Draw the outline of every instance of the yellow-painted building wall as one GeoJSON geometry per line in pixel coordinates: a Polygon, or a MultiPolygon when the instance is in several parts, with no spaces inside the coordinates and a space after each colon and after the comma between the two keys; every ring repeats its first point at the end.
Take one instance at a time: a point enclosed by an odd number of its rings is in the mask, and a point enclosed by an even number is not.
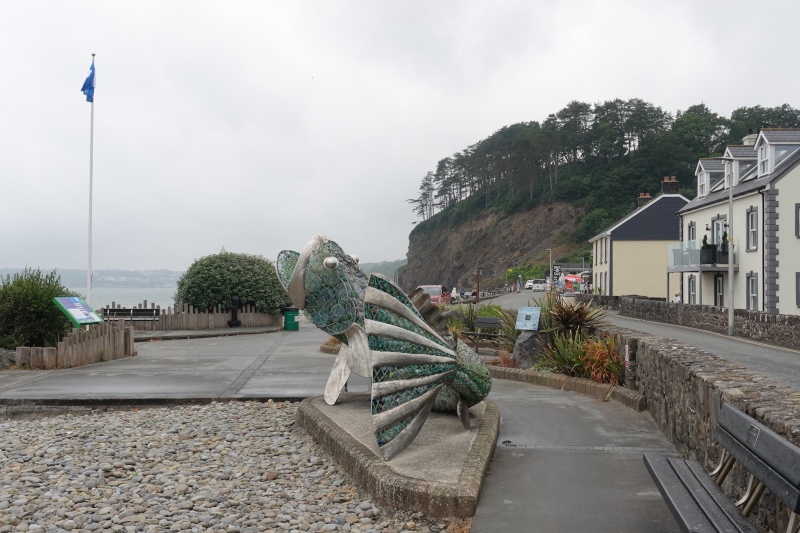
{"type": "MultiPolygon", "coordinates": [[[[613,280],[611,291],[613,296],[637,295],[659,298],[667,298],[666,273],[668,254],[668,245],[678,241],[612,241],[611,268],[613,280]]],[[[679,291],[680,275],[674,272],[670,277],[670,291],[673,297],[679,291]]]]}

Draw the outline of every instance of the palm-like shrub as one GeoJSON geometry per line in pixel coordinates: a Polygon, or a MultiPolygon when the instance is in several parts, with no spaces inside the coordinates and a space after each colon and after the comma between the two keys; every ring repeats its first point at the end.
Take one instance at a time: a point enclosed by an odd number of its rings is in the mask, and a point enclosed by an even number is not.
{"type": "Polygon", "coordinates": [[[221,253],[203,257],[195,261],[179,280],[175,298],[176,303],[181,302],[191,305],[198,309],[209,310],[218,305],[224,310],[230,310],[232,295],[238,295],[242,305],[254,305],[259,312],[276,312],[283,306],[289,304],[289,299],[278,279],[274,264],[262,256],[228,252],[223,249],[221,253]]]}
{"type": "Polygon", "coordinates": [[[555,302],[547,312],[547,322],[546,326],[548,330],[553,330],[558,334],[586,333],[599,327],[605,324],[605,308],[594,306],[593,301],[585,302],[575,302],[567,303],[561,298],[555,295],[555,302]]]}
{"type": "Polygon", "coordinates": [[[522,331],[516,329],[517,311],[513,309],[502,309],[499,317],[501,320],[499,331],[500,335],[499,339],[502,347],[507,350],[512,351],[521,332],[522,331]]]}
{"type": "Polygon", "coordinates": [[[624,368],[619,353],[619,345],[617,337],[607,335],[602,338],[594,339],[590,339],[587,343],[584,367],[588,377],[595,381],[602,383],[620,384],[623,380],[623,374],[624,368]]]}
{"type": "Polygon", "coordinates": [[[557,293],[549,293],[540,300],[542,326],[549,336],[549,342],[543,351],[546,362],[544,366],[571,376],[589,378],[599,382],[618,384],[623,381],[623,369],[618,353],[616,338],[607,336],[601,339],[591,336],[592,331],[605,324],[605,308],[595,306],[592,301],[585,303],[566,303],[557,293]]]}
{"type": "Polygon", "coordinates": [[[13,349],[19,346],[51,346],[60,341],[61,337],[71,329],[72,324],[53,301],[54,296],[78,296],[61,285],[61,277],[54,271],[44,275],[40,269],[26,268],[23,272],[10,276],[0,277],[0,348],[13,349]]]}
{"type": "Polygon", "coordinates": [[[551,338],[550,343],[544,348],[544,355],[551,363],[556,372],[576,377],[585,377],[584,361],[587,350],[587,344],[580,332],[568,332],[568,333],[556,335],[551,338]]]}

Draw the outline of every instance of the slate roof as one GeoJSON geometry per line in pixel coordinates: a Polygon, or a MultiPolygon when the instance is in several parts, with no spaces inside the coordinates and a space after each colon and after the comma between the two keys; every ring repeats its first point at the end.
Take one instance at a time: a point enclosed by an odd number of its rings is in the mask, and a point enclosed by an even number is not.
{"type": "MultiPolygon", "coordinates": [[[[737,184],[733,189],[733,196],[735,197],[744,195],[762,188],[790,171],[800,163],[800,150],[795,150],[795,152],[788,158],[771,174],[760,178],[748,180],[737,184]]],[[[729,195],[728,188],[708,194],[704,197],[692,199],[688,204],[678,211],[680,213],[685,213],[705,206],[727,201],[729,195]]],[[[800,130],[796,131],[800,134],[800,130]]]]}
{"type": "Polygon", "coordinates": [[[679,194],[660,194],[647,203],[615,222],[593,237],[588,240],[592,242],[619,228],[632,219],[639,216],[642,212],[649,209],[654,217],[644,217],[648,219],[643,225],[647,227],[642,232],[643,228],[639,228],[633,233],[639,233],[638,239],[628,238],[624,240],[677,240],[679,225],[677,215],[679,207],[689,201],[685,197],[679,194]],[[674,229],[675,235],[670,234],[670,225],[662,223],[665,215],[674,215],[675,221],[674,229]],[[646,229],[653,229],[658,235],[649,234],[646,229]],[[652,224],[653,219],[657,220],[657,224],[652,224]]]}
{"type": "Polygon", "coordinates": [[[760,131],[770,143],[800,143],[800,129],[783,129],[777,128],[773,129],[769,128],[764,128],[760,131]]]}
{"type": "Polygon", "coordinates": [[[707,158],[703,158],[699,160],[698,164],[702,166],[705,171],[724,171],[724,162],[720,160],[716,159],[707,158]]]}
{"type": "Polygon", "coordinates": [[[728,145],[726,149],[726,153],[729,153],[731,157],[738,159],[757,159],[757,154],[753,146],[735,145],[728,145]]]}

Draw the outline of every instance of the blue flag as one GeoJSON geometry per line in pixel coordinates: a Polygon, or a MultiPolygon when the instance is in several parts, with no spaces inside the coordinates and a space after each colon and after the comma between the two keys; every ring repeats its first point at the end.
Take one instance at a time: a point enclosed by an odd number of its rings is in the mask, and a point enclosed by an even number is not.
{"type": "Polygon", "coordinates": [[[95,73],[94,58],[90,67],[90,74],[86,79],[81,89],[83,94],[86,95],[86,102],[93,102],[93,98],[95,87],[95,73]]]}

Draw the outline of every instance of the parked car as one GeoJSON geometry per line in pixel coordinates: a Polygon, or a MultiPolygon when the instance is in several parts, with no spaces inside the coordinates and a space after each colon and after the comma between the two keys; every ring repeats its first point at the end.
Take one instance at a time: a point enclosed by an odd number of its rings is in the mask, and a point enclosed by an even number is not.
{"type": "Polygon", "coordinates": [[[438,305],[443,303],[447,304],[451,304],[451,298],[450,294],[443,291],[443,287],[439,285],[422,285],[417,288],[421,288],[424,292],[430,296],[431,303],[438,305]]]}
{"type": "Polygon", "coordinates": [[[524,287],[525,290],[529,290],[533,289],[534,281],[535,280],[527,280],[524,287]]]}
{"type": "Polygon", "coordinates": [[[543,292],[547,290],[547,285],[546,280],[542,279],[534,279],[536,280],[532,280],[532,290],[535,291],[539,291],[543,292]]]}

